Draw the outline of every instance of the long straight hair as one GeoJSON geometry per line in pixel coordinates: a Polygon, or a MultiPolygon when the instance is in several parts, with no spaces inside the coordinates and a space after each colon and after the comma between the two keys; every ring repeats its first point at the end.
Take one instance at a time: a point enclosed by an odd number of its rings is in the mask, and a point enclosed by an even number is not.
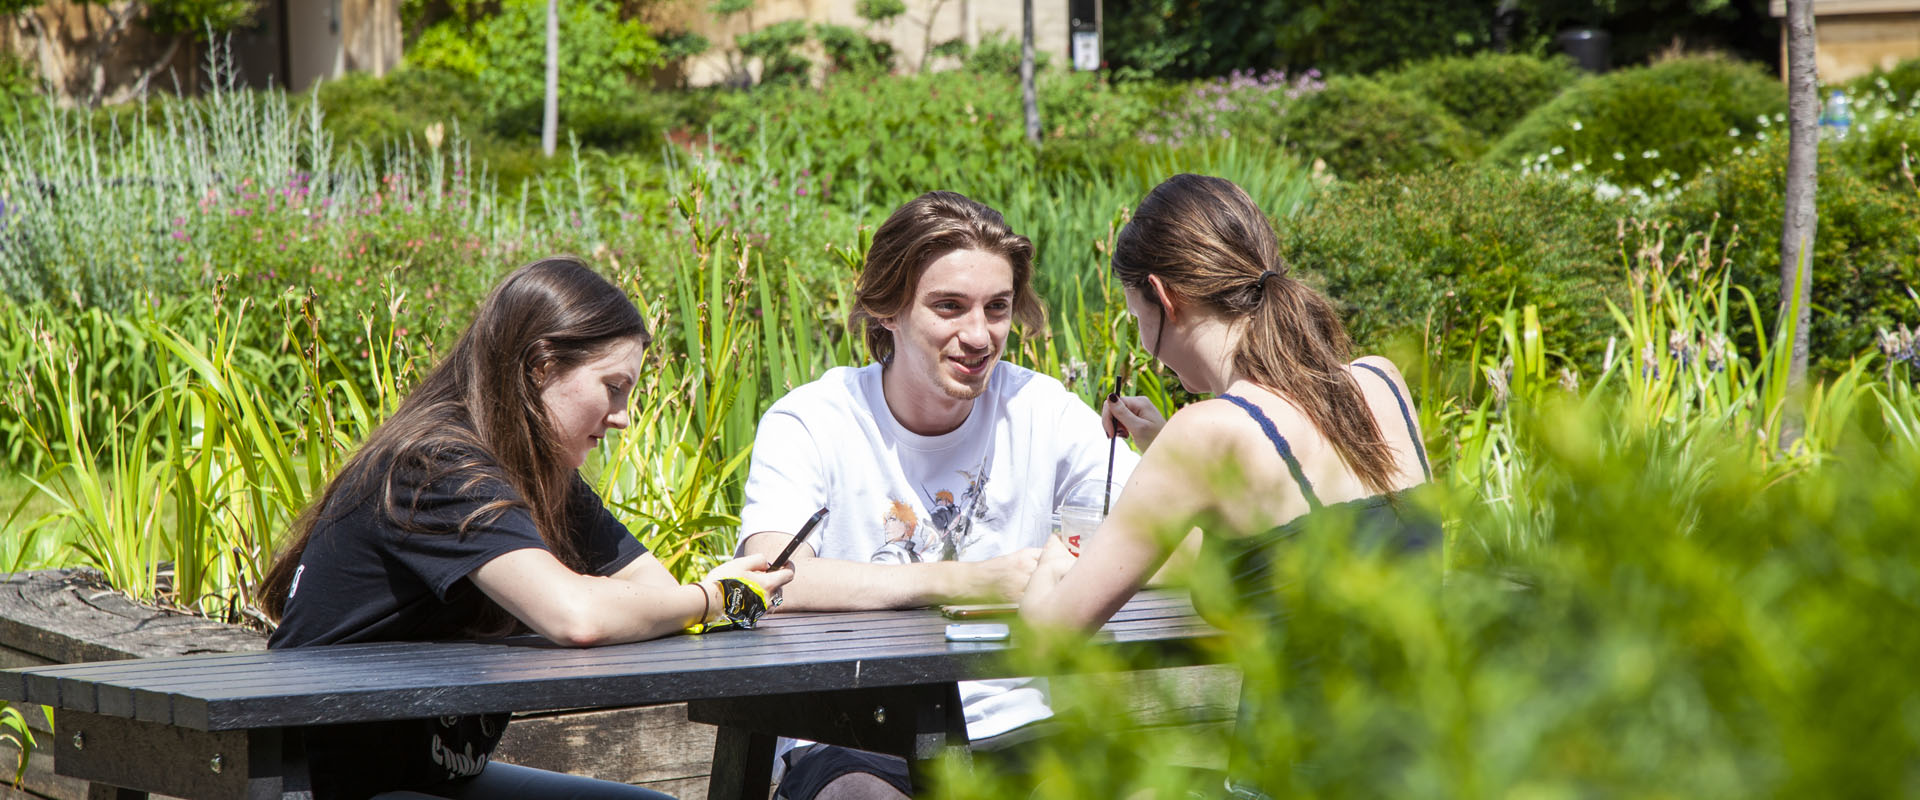
{"type": "Polygon", "coordinates": [[[1181,173],[1165,181],[1149,192],[1117,239],[1110,267],[1122,284],[1153,297],[1148,276],[1157,276],[1175,294],[1201,303],[1228,316],[1247,319],[1246,330],[1231,360],[1236,370],[1250,380],[1292,401],[1329,441],[1349,468],[1376,494],[1390,491],[1398,467],[1360,388],[1347,368],[1352,344],[1330,300],[1288,274],[1271,223],[1241,187],[1220,178],[1181,173]]]}
{"type": "MultiPolygon", "coordinates": [[[[557,441],[541,395],[542,386],[624,341],[636,340],[644,347],[650,339],[643,316],[625,294],[577,258],[557,257],[534,262],[511,273],[493,289],[445,359],[432,370],[389,419],[382,423],[294,524],[290,543],[279,555],[258,589],[264,611],[277,621],[284,613],[293,576],[316,529],[377,497],[380,514],[403,531],[460,536],[514,508],[526,509],[551,553],[573,570],[586,571],[575,534],[588,509],[577,506],[587,497],[583,483],[557,441]],[[450,530],[421,524],[411,508],[400,508],[395,480],[419,481],[418,485],[450,479],[462,494],[489,484],[504,484],[519,496],[484,503],[450,530]]],[[[511,630],[514,620],[497,610],[489,619],[475,621],[474,632],[511,630]]]]}
{"type": "Polygon", "coordinates": [[[1013,319],[1024,326],[1036,327],[1045,323],[1044,309],[1031,287],[1033,245],[1028,238],[1014,232],[998,211],[953,191],[935,191],[924,194],[898,207],[876,231],[858,279],[854,308],[847,321],[851,332],[862,337],[874,361],[888,363],[894,351],[893,334],[881,322],[903,313],[911,303],[921,275],[930,263],[957,250],[980,250],[1006,259],[1012,268],[1014,290],[1013,319]]]}

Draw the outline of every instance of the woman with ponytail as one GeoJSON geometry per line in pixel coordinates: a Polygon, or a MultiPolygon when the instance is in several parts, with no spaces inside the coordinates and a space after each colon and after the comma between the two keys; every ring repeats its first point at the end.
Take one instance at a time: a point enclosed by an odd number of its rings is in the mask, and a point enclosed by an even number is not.
{"type": "Polygon", "coordinates": [[[1375,356],[1350,361],[1348,337],[1329,299],[1289,275],[1270,222],[1243,189],[1223,179],[1183,173],[1151,190],[1118,237],[1111,264],[1148,351],[1175,373],[1189,392],[1217,395],[1163,420],[1144,397],[1110,399],[1104,414],[1108,432],[1131,437],[1144,453],[1113,510],[1077,560],[1056,542],[1045,552],[1022,601],[1022,615],[1038,624],[1091,629],[1105,623],[1166,560],[1178,540],[1161,535],[1206,524],[1202,546],[1221,550],[1243,595],[1262,592],[1273,546],[1299,529],[1307,517],[1338,506],[1364,534],[1411,549],[1438,540],[1438,526],[1395,501],[1395,493],[1428,480],[1429,469],[1404,382],[1391,361],[1375,356]]]}
{"type": "MultiPolygon", "coordinates": [[[[696,585],[682,585],[612,516],[577,471],[609,430],[623,428],[649,336],[641,314],[624,293],[575,258],[550,258],[518,269],[493,290],[447,356],[354,454],[298,522],[260,589],[267,613],[279,623],[268,643],[274,649],[362,642],[476,639],[530,631],[567,647],[641,640],[748,618],[765,607],[727,608],[721,598],[761,597],[792,579],[791,569],[768,572],[763,555],[723,563],[696,585]]],[[[651,790],[488,761],[508,719],[506,714],[313,727],[302,730],[314,800],[389,798],[664,798],[651,790]]]]}

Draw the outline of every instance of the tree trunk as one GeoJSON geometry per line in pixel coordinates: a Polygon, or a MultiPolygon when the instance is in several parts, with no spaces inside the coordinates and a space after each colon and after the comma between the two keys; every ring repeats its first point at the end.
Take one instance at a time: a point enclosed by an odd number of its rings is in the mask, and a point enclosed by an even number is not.
{"type": "Polygon", "coordinates": [[[1781,434],[1783,444],[1797,438],[1800,425],[1797,398],[1806,380],[1809,346],[1812,256],[1817,223],[1816,202],[1819,103],[1815,57],[1815,26],[1812,10],[1813,0],[1787,0],[1789,142],[1784,203],[1783,235],[1780,245],[1781,267],[1781,301],[1779,318],[1782,331],[1791,331],[1791,340],[1780,344],[1791,348],[1787,378],[1789,403],[1781,434]]]}
{"type": "Polygon", "coordinates": [[[559,37],[558,0],[547,0],[546,66],[545,97],[542,130],[542,148],[545,155],[550,157],[555,153],[557,140],[559,53],[559,37]]]}
{"type": "Polygon", "coordinates": [[[931,57],[931,50],[935,47],[932,41],[933,31],[939,13],[947,0],[933,0],[924,18],[923,31],[923,51],[916,72],[918,74],[925,74],[931,57]]]}
{"type": "Polygon", "coordinates": [[[1026,136],[1030,142],[1037,145],[1040,141],[1041,127],[1035,83],[1034,13],[1033,0],[1023,0],[1023,23],[1020,74],[1025,118],[1026,136]]]}

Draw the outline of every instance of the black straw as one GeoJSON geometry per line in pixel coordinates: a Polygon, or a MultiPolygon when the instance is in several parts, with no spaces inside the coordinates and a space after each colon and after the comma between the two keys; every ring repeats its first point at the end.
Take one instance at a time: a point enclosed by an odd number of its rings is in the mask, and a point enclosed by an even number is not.
{"type": "MultiPolygon", "coordinates": [[[[1114,432],[1110,436],[1109,457],[1107,465],[1106,478],[1103,488],[1103,501],[1102,512],[1104,517],[1108,512],[1110,505],[1113,469],[1118,437],[1124,433],[1124,428],[1116,417],[1113,421],[1114,432]]],[[[1117,405],[1119,401],[1123,375],[1116,375],[1113,382],[1113,388],[1108,398],[1108,403],[1117,405]]]]}

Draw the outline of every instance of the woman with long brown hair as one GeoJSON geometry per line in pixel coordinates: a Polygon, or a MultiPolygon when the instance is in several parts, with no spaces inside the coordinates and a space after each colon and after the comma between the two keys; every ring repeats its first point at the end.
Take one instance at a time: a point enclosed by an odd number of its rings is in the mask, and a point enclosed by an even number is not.
{"type": "MultiPolygon", "coordinates": [[[[609,512],[577,471],[608,431],[628,426],[628,403],[649,337],[643,317],[624,293],[575,258],[550,258],[515,270],[492,291],[451,351],[360,448],[296,524],[290,546],[281,552],[260,588],[268,614],[279,622],[268,643],[273,649],[358,642],[484,638],[530,630],[564,646],[588,646],[653,638],[743,614],[743,609],[722,607],[723,583],[758,585],[763,592],[732,592],[733,597],[762,596],[791,580],[792,570],[766,571],[764,556],[743,557],[717,567],[697,584],[681,585],[609,512]]],[[[649,790],[488,762],[507,720],[503,714],[307,728],[304,738],[315,799],[380,797],[515,798],[661,798],[649,790]]]]}
{"type": "Polygon", "coordinates": [[[1260,593],[1273,546],[1297,530],[1306,517],[1336,506],[1353,514],[1356,527],[1410,549],[1438,539],[1436,524],[1395,500],[1396,493],[1430,479],[1429,469],[1404,381],[1390,360],[1375,356],[1349,360],[1349,339],[1330,301],[1287,273],[1272,225],[1245,191],[1221,178],[1184,174],[1168,179],[1150,192],[1118,237],[1111,264],[1147,350],[1176,373],[1187,391],[1217,395],[1163,419],[1144,397],[1109,402],[1104,412],[1109,432],[1125,431],[1145,452],[1114,507],[1078,560],[1051,542],[1022,601],[1022,616],[1038,624],[1092,629],[1108,620],[1167,559],[1181,534],[1206,521],[1202,546],[1222,550],[1243,593],[1260,593]]]}

